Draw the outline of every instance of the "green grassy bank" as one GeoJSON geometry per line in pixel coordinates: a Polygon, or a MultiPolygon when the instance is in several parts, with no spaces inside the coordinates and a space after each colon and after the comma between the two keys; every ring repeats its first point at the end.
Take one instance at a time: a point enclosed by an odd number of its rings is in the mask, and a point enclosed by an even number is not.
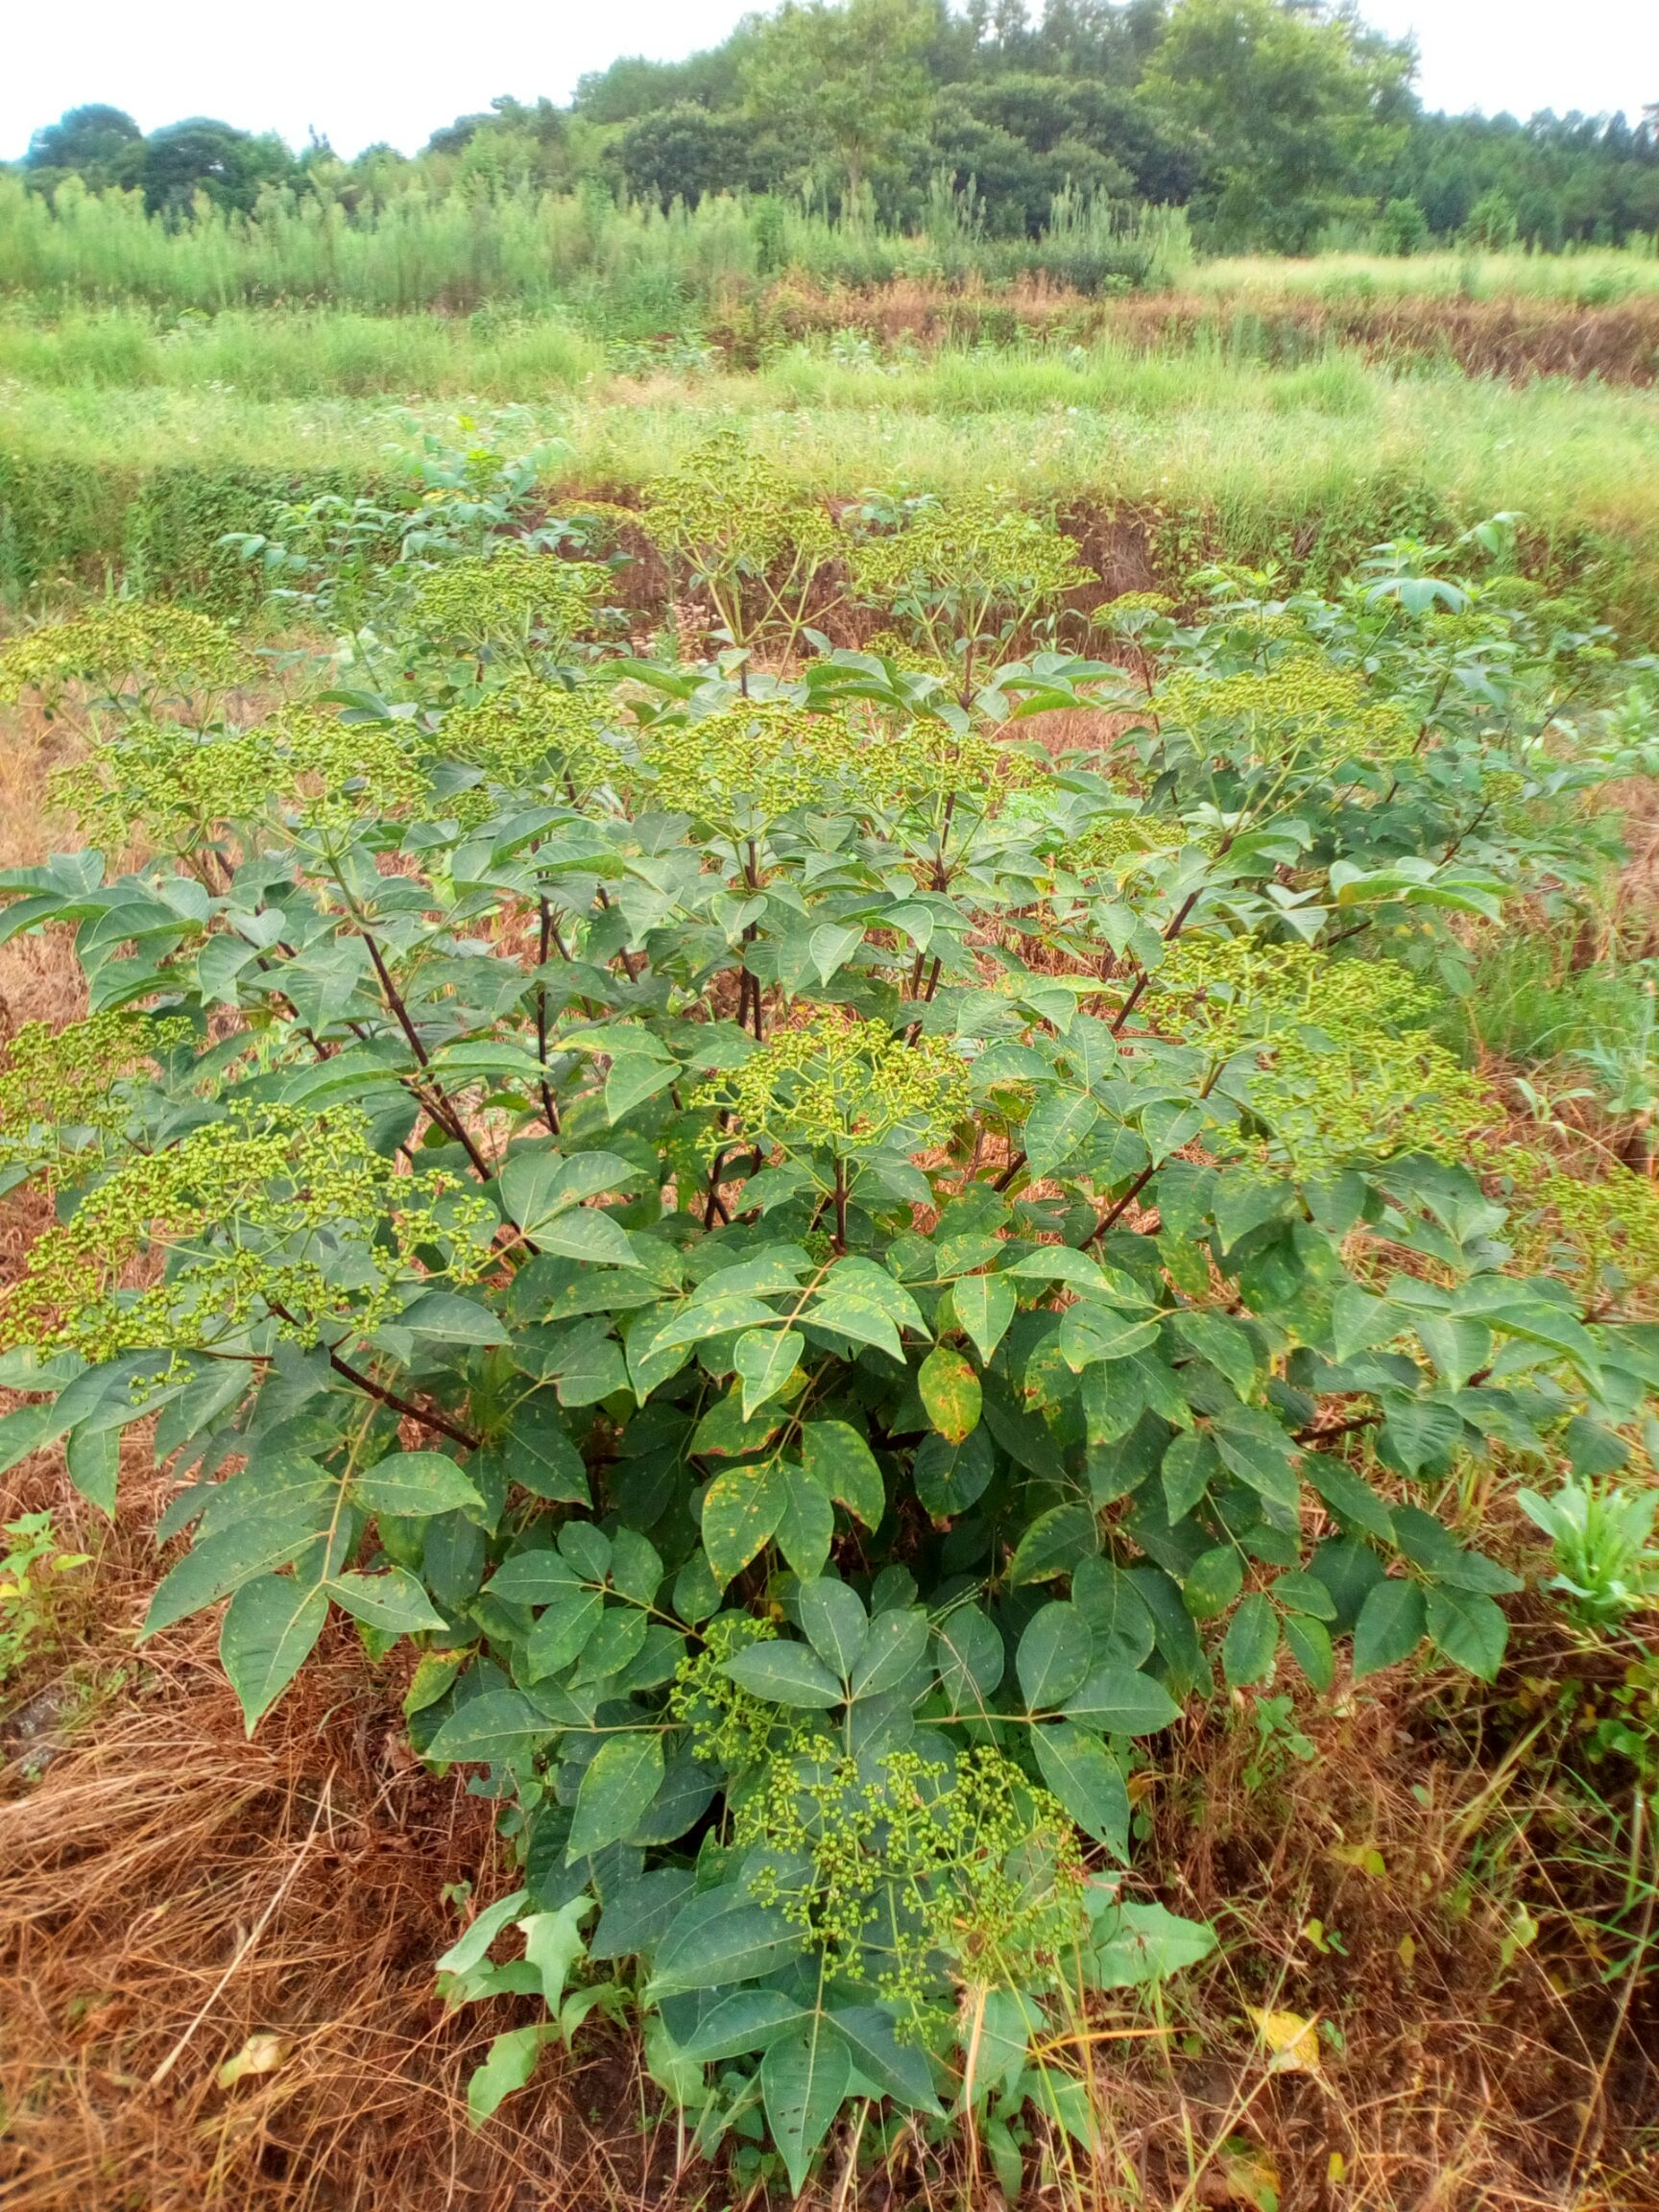
{"type": "Polygon", "coordinates": [[[147,375],[141,352],[127,373],[94,347],[72,375],[62,330],[50,381],[19,339],[0,378],[0,590],[16,602],[67,576],[84,582],[125,569],[151,587],[222,595],[235,581],[213,542],[226,530],[261,528],[274,500],[306,491],[390,487],[408,477],[420,427],[452,430],[457,413],[516,397],[527,403],[492,435],[519,450],[546,441],[548,494],[578,489],[624,498],[715,426],[737,425],[806,489],[848,497],[874,486],[943,491],[992,484],[1097,524],[1132,517],[1137,544],[1118,551],[1162,580],[1205,555],[1286,560],[1321,577],[1380,538],[1409,532],[1438,536],[1502,509],[1522,515],[1527,560],[1540,573],[1579,580],[1609,616],[1636,635],[1659,635],[1659,404],[1650,392],[1544,378],[1520,387],[1436,368],[1400,373],[1334,349],[1305,366],[1281,370],[1202,349],[1152,355],[1120,346],[945,350],[926,359],[888,361],[847,348],[788,348],[752,374],[707,369],[618,375],[579,337],[546,328],[532,366],[503,354],[481,391],[434,371],[477,364],[446,325],[373,325],[387,345],[381,397],[363,392],[369,340],[342,324],[335,353],[304,343],[305,318],[248,318],[240,351],[234,326],[180,345],[188,374],[147,375]]]}

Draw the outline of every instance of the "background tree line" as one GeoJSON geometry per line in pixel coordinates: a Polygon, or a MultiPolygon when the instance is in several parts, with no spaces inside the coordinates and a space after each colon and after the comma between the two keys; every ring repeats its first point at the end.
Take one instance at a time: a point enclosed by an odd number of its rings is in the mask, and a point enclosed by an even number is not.
{"type": "Polygon", "coordinates": [[[577,190],[692,206],[709,194],[805,195],[828,213],[862,213],[912,228],[949,192],[960,220],[994,237],[1036,236],[1050,221],[1055,198],[1183,205],[1207,248],[1303,252],[1334,237],[1407,252],[1434,239],[1556,249],[1573,242],[1615,243],[1659,228],[1659,115],[1493,117],[1426,112],[1412,88],[1413,50],[1366,27],[1351,8],[1285,0],[1050,0],[1038,18],[1019,0],[789,0],[773,14],[747,16],[722,45],[673,63],[628,57],[582,82],[569,108],[505,97],[440,130],[415,157],[376,145],[347,163],[319,140],[297,154],[279,139],[197,117],[146,134],[114,107],[81,107],[36,133],[22,167],[32,186],[136,189],[154,213],[186,213],[200,194],[223,208],[252,211],[272,188],[325,196],[370,213],[410,188],[488,198],[512,190],[577,190]]]}

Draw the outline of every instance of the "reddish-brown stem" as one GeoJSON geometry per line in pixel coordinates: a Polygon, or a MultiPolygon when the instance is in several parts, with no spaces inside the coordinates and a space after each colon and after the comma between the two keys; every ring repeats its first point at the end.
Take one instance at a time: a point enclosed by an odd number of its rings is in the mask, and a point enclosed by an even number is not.
{"type": "Polygon", "coordinates": [[[1094,1242],[1113,1227],[1151,1179],[1156,1170],[1155,1162],[1140,1173],[1120,1198],[1108,1208],[1097,1221],[1086,1242],[1094,1242]]]}
{"type": "Polygon", "coordinates": [[[477,1147],[462,1120],[431,1078],[429,1057],[405,1002],[391,974],[374,936],[359,923],[359,932],[368,950],[387,1003],[403,1033],[418,1063],[428,1080],[421,1086],[411,1086],[432,1118],[461,1144],[480,1180],[491,1181],[494,1172],[477,1147]]]}
{"type": "MultiPolygon", "coordinates": [[[[333,1347],[328,1347],[327,1355],[331,1368],[355,1387],[390,1409],[449,1438],[467,1449],[476,1449],[481,1439],[442,1414],[419,1407],[379,1383],[343,1358],[333,1347]]],[[[270,1310],[279,1318],[297,1326],[296,1317],[280,1302],[267,1299],[270,1310]]]]}

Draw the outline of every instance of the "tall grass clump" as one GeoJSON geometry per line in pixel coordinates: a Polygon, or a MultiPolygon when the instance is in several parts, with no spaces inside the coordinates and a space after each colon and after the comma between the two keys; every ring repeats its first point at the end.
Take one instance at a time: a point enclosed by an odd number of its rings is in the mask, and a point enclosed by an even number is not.
{"type": "Polygon", "coordinates": [[[12,178],[0,178],[0,290],[37,300],[127,301],[207,311],[275,301],[325,301],[378,315],[434,309],[466,313],[490,301],[537,307],[575,304],[616,332],[680,326],[688,311],[794,268],[819,282],[861,288],[904,276],[1001,281],[1034,274],[1093,293],[1160,283],[1186,261],[1186,224],[1177,210],[1137,210],[1062,194],[1048,228],[1037,241],[990,241],[979,236],[970,211],[913,234],[885,228],[862,204],[834,219],[814,207],[711,194],[693,208],[616,202],[603,189],[559,194],[523,188],[478,196],[414,186],[363,212],[325,195],[269,189],[251,215],[224,211],[202,197],[181,220],[150,213],[137,192],[89,193],[71,180],[48,202],[12,178]]]}

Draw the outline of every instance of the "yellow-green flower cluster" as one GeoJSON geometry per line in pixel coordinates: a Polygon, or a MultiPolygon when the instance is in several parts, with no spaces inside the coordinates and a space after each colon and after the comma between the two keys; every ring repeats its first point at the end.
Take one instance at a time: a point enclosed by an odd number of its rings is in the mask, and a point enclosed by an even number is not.
{"type": "Polygon", "coordinates": [[[89,1130],[106,1136],[123,1127],[131,1109],[127,1084],[141,1070],[153,1068],[156,1055],[190,1039],[192,1024],[180,1016],[161,1019],[122,1011],[106,1011],[56,1031],[41,1022],[24,1025],[9,1043],[0,1075],[0,1168],[23,1166],[56,1179],[65,1165],[87,1166],[86,1155],[71,1155],[62,1141],[69,1133],[89,1130]]]}
{"type": "Polygon", "coordinates": [[[549,684],[525,691],[502,688],[446,713],[434,749],[437,757],[478,769],[491,785],[511,791],[542,786],[551,781],[580,792],[616,777],[625,759],[605,730],[615,712],[613,695],[569,690],[549,684]]]}
{"type": "Polygon", "coordinates": [[[421,802],[429,789],[425,771],[412,750],[406,729],[387,722],[347,723],[327,708],[301,704],[283,709],[250,735],[267,749],[273,794],[283,806],[314,823],[349,821],[366,813],[387,814],[421,802]]]}
{"type": "Polygon", "coordinates": [[[778,701],[744,703],[692,722],[657,724],[641,742],[660,804],[733,834],[753,834],[799,808],[889,813],[919,805],[934,810],[953,794],[978,813],[995,809],[1008,791],[1033,782],[1044,771],[1025,755],[981,732],[954,732],[943,723],[923,719],[895,731],[880,726],[862,731],[838,714],[814,713],[778,701]]]}
{"type": "Polygon", "coordinates": [[[721,1099],[746,1133],[790,1152],[811,1149],[847,1157],[889,1143],[912,1151],[945,1143],[973,1109],[967,1067],[944,1040],[923,1037],[907,1045],[882,1022],[846,1014],[825,1014],[801,1028],[777,1031],[763,1047],[718,1081],[721,1099]]]}
{"type": "Polygon", "coordinates": [[[892,607],[914,598],[959,592],[966,603],[997,605],[1022,616],[1074,588],[1094,580],[1073,542],[1050,523],[990,493],[929,502],[918,508],[900,530],[866,535],[854,545],[850,563],[855,592],[873,603],[892,607]]]}
{"type": "Polygon", "coordinates": [[[675,469],[648,485],[641,521],[649,536],[664,553],[685,561],[701,573],[762,575],[785,562],[800,572],[832,560],[839,544],[833,522],[824,507],[799,493],[774,464],[751,450],[737,431],[721,430],[691,450],[675,469]]]}
{"type": "Polygon", "coordinates": [[[754,1881],[757,1900],[781,1910],[833,1971],[908,2005],[919,2005],[942,1969],[966,1985],[1016,1985],[1052,1976],[1082,1935],[1085,1872],[1075,1830],[1060,1804],[992,1749],[969,1751],[955,1767],[900,1749],[872,1762],[811,1752],[773,1759],[761,1786],[734,1808],[734,1840],[769,1854],[754,1881]]]}
{"type": "Polygon", "coordinates": [[[1174,602],[1167,595],[1153,591],[1132,591],[1118,594],[1096,611],[1094,619],[1109,627],[1131,626],[1147,618],[1169,614],[1174,612],[1174,602]]]}
{"type": "Polygon", "coordinates": [[[1314,1176],[1353,1162],[1417,1153],[1460,1162],[1501,1111],[1480,1079],[1461,1067],[1452,1053],[1422,1031],[1355,1030],[1328,1042],[1306,1032],[1277,1033],[1264,1044],[1265,1064],[1249,1081],[1251,1108],[1271,1133],[1272,1147],[1298,1176],[1314,1176]]]}
{"type": "Polygon", "coordinates": [[[404,733],[387,724],[348,724],[326,708],[298,703],[282,709],[263,724],[242,732],[197,732],[169,723],[140,722],[50,780],[53,799],[76,814],[88,839],[105,850],[121,850],[137,835],[163,849],[186,849],[234,824],[250,824],[284,807],[313,823],[338,825],[369,812],[385,813],[417,802],[426,794],[426,780],[404,733]]]}
{"type": "Polygon", "coordinates": [[[724,1664],[741,1649],[778,1636],[774,1622],[733,1612],[710,1620],[704,1631],[704,1647],[680,1661],[667,1699],[672,1719],[690,1728],[693,1754],[733,1775],[743,1774],[768,1757],[781,1743],[795,1743],[802,1732],[798,1715],[786,1715],[723,1673],[724,1664]]]}
{"type": "Polygon", "coordinates": [[[1190,832],[1176,819],[1130,812],[1110,817],[1065,843],[1054,854],[1055,865],[1074,875],[1107,868],[1120,876],[1132,872],[1147,860],[1206,842],[1202,833],[1190,832]]]}
{"type": "Polygon", "coordinates": [[[98,684],[117,694],[132,683],[139,690],[217,691],[246,680],[251,672],[245,654],[228,630],[207,616],[170,603],[117,599],[72,617],[38,627],[0,648],[0,703],[15,703],[27,689],[54,696],[74,680],[98,684]]]}
{"type": "Polygon", "coordinates": [[[165,1151],[131,1156],[35,1243],[25,1275],[0,1310],[3,1343],[72,1349],[95,1363],[130,1351],[174,1353],[236,1341],[267,1320],[288,1340],[308,1346],[325,1325],[371,1332],[397,1312],[415,1275],[416,1249],[450,1244],[449,1281],[475,1276],[484,1255],[477,1242],[494,1219],[485,1201],[457,1192],[444,1174],[402,1175],[370,1147],[367,1118],[354,1109],[332,1113],[325,1122],[273,1107],[241,1112],[193,1130],[165,1151]],[[158,1254],[166,1262],[160,1280],[132,1285],[127,1279],[158,1254]]]}
{"type": "Polygon", "coordinates": [[[530,550],[514,540],[493,555],[466,558],[445,564],[422,578],[401,624],[408,635],[443,646],[471,650],[484,645],[522,645],[533,641],[548,647],[590,635],[600,597],[612,579],[604,565],[566,560],[530,550]]]}
{"type": "Polygon", "coordinates": [[[1364,1036],[1426,1012],[1433,996],[1392,960],[1333,959],[1329,951],[1296,940],[1270,944],[1251,935],[1223,936],[1188,932],[1169,945],[1151,980],[1154,997],[1182,999],[1186,1032],[1224,1045],[1229,1037],[1262,1036],[1290,1024],[1312,1023],[1334,1036],[1364,1036]]]}
{"type": "Polygon", "coordinates": [[[954,731],[940,721],[919,720],[897,732],[875,730],[858,751],[854,765],[854,788],[873,803],[890,808],[912,805],[932,805],[954,795],[975,812],[993,811],[1008,791],[1032,785],[1046,771],[1027,755],[980,731],[954,731]]]}
{"type": "Polygon", "coordinates": [[[850,724],[838,715],[818,715],[778,701],[743,703],[693,721],[655,724],[641,741],[641,751],[653,774],[657,804],[733,834],[757,834],[765,826],[803,806],[832,806],[841,784],[853,774],[860,754],[857,738],[850,724]]]}
{"type": "Polygon", "coordinates": [[[1520,1147],[1511,1146],[1499,1153],[1495,1167],[1512,1186],[1514,1205],[1507,1233],[1515,1243],[1518,1263],[1527,1269],[1552,1269],[1570,1278],[1588,1297],[1610,1288],[1650,1304],[1659,1288],[1659,1186],[1621,1166],[1595,1181],[1580,1179],[1520,1147]]]}
{"type": "Polygon", "coordinates": [[[1152,705],[1165,730],[1185,732],[1205,749],[1242,747],[1249,757],[1263,761],[1383,764],[1407,757],[1417,743],[1418,732],[1410,714],[1399,700],[1368,698],[1363,673],[1336,666],[1317,653],[1297,653],[1267,669],[1252,669],[1218,677],[1182,669],[1158,686],[1152,705]]]}
{"type": "Polygon", "coordinates": [[[1494,1103],[1484,1085],[1423,1029],[1404,1026],[1431,1003],[1430,994],[1395,962],[1337,958],[1302,943],[1264,944],[1255,938],[1192,935],[1175,940],[1153,977],[1153,1002],[1181,1001],[1180,1032],[1218,1059],[1254,1048],[1259,1064],[1247,1086],[1252,1110],[1269,1133],[1272,1148],[1298,1173],[1313,1175],[1348,1160],[1387,1157],[1406,1149],[1456,1158],[1494,1118],[1494,1103]]]}
{"type": "Polygon", "coordinates": [[[88,757],[50,775],[48,786],[53,803],[76,816],[89,844],[108,853],[120,852],[138,838],[164,850],[187,849],[232,822],[252,820],[263,812],[271,796],[270,750],[258,733],[202,732],[143,719],[128,726],[118,736],[95,747],[88,757]]]}

